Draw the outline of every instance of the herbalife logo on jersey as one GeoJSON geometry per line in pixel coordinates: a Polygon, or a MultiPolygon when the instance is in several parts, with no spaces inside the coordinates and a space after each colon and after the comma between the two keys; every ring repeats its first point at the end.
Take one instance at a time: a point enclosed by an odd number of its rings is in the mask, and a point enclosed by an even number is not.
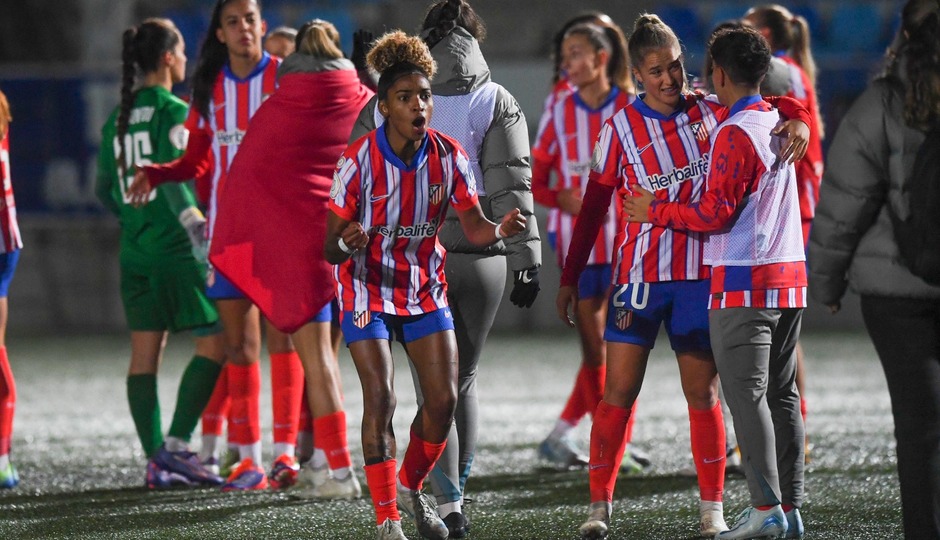
{"type": "Polygon", "coordinates": [[[656,174],[646,177],[653,191],[665,189],[671,186],[699,176],[707,173],[709,158],[707,153],[702,155],[699,159],[690,163],[684,167],[675,169],[667,174],[656,174]]]}
{"type": "Polygon", "coordinates": [[[399,226],[395,228],[382,225],[371,228],[374,232],[389,238],[426,238],[433,237],[436,233],[438,225],[438,219],[436,218],[428,222],[407,226],[399,226]]]}
{"type": "Polygon", "coordinates": [[[235,130],[233,131],[220,131],[216,132],[216,139],[220,146],[239,145],[242,141],[245,134],[245,130],[235,130]]]}

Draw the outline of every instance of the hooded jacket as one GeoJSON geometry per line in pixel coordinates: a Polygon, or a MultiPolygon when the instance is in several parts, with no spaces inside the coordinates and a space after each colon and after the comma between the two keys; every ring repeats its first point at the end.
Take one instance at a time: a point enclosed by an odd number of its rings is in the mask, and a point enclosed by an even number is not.
{"type": "MultiPolygon", "coordinates": [[[[480,194],[480,203],[487,218],[498,223],[506,213],[518,207],[527,220],[526,231],[487,247],[475,246],[466,239],[455,211],[449,213],[439,232],[439,240],[448,252],[507,255],[510,269],[515,272],[541,265],[540,240],[531,191],[531,177],[528,130],[522,110],[511,94],[502,86],[491,81],[489,69],[476,39],[459,26],[430,50],[439,68],[431,86],[435,104],[430,126],[457,139],[468,153],[480,194]]],[[[350,142],[358,140],[384,121],[377,112],[377,98],[373,98],[361,112],[353,129],[350,142]]]]}
{"type": "Polygon", "coordinates": [[[346,59],[326,60],[295,52],[284,61],[278,72],[279,88],[256,112],[243,139],[220,197],[215,233],[212,240],[210,259],[215,268],[246,294],[279,330],[290,333],[311,320],[334,296],[332,267],[323,257],[329,196],[336,161],[341,156],[356,116],[374,93],[361,84],[353,64],[346,59]]]}
{"type": "Polygon", "coordinates": [[[897,69],[903,59],[890,74],[875,80],[857,100],[842,121],[830,148],[809,243],[810,293],[813,298],[827,305],[838,304],[848,286],[861,295],[868,295],[925,299],[940,299],[940,287],[932,287],[911,273],[901,261],[887,205],[891,205],[902,216],[907,215],[908,202],[904,193],[904,187],[913,165],[916,154],[925,137],[923,133],[905,125],[903,117],[904,88],[903,69],[897,69]]]}

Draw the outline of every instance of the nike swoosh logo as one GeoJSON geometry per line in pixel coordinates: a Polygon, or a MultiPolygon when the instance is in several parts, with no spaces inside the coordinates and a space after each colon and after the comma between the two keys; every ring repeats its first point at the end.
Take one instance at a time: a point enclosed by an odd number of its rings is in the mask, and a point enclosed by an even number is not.
{"type": "Polygon", "coordinates": [[[380,500],[378,503],[379,506],[389,506],[396,503],[395,499],[391,500],[380,500]]]}
{"type": "Polygon", "coordinates": [[[532,279],[529,275],[529,274],[528,270],[524,270],[521,276],[521,281],[525,284],[529,284],[532,280],[532,279]]]}
{"type": "Polygon", "coordinates": [[[391,195],[387,194],[386,195],[374,196],[374,195],[370,197],[370,201],[374,203],[387,198],[391,195]]]}
{"type": "Polygon", "coordinates": [[[589,470],[597,470],[603,468],[609,467],[609,465],[605,464],[597,464],[593,465],[589,465],[589,470]]]}
{"type": "Polygon", "coordinates": [[[642,154],[642,153],[653,145],[653,141],[642,147],[637,149],[637,154],[642,154]]]}
{"type": "Polygon", "coordinates": [[[703,458],[703,463],[708,464],[716,463],[721,461],[725,459],[725,456],[722,456],[722,457],[710,459],[711,458],[703,458]]]}

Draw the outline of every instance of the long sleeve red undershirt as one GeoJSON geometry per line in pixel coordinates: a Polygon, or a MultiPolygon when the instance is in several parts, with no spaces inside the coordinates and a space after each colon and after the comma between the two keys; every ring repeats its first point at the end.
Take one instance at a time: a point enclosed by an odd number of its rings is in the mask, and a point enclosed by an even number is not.
{"type": "Polygon", "coordinates": [[[550,208],[558,208],[558,190],[549,187],[550,174],[553,167],[552,162],[533,156],[531,189],[534,200],[541,205],[550,208]]]}
{"type": "Polygon", "coordinates": [[[164,164],[148,165],[142,168],[146,172],[152,188],[168,182],[182,182],[201,177],[212,168],[212,155],[211,151],[212,135],[206,130],[191,130],[189,136],[186,150],[180,158],[164,164]]]}
{"type": "Polygon", "coordinates": [[[566,258],[560,281],[561,286],[575,286],[586,266],[587,261],[594,246],[594,240],[607,216],[610,206],[610,201],[614,191],[614,186],[605,185],[598,181],[599,173],[591,171],[581,209],[572,234],[572,238],[566,258]]]}

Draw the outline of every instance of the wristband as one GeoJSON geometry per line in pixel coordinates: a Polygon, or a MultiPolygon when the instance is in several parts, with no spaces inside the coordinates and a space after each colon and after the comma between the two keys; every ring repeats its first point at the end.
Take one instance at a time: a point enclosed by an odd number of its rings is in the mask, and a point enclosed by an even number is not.
{"type": "Polygon", "coordinates": [[[501,240],[505,238],[506,236],[501,233],[501,223],[500,223],[496,225],[494,233],[497,240],[501,240]]]}
{"type": "Polygon", "coordinates": [[[339,237],[341,238],[338,238],[338,247],[345,253],[349,255],[352,255],[355,251],[355,250],[351,248],[344,242],[343,238],[339,237]]]}

